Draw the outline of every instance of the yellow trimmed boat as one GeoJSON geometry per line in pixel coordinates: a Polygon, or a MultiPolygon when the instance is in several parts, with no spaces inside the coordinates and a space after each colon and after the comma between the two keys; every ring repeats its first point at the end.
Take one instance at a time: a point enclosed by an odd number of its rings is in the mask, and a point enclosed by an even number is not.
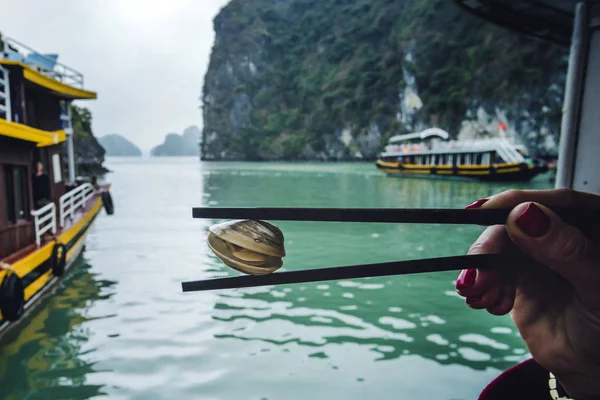
{"type": "Polygon", "coordinates": [[[547,167],[543,163],[530,159],[527,149],[523,146],[513,143],[506,138],[496,138],[465,140],[461,141],[449,140],[449,134],[444,130],[437,128],[430,128],[420,132],[394,136],[389,139],[388,143],[376,162],[377,168],[391,176],[422,176],[445,177],[459,177],[476,179],[488,181],[528,181],[538,174],[547,171],[547,167]]]}
{"type": "Polygon", "coordinates": [[[98,185],[94,179],[88,182],[77,181],[75,177],[73,134],[71,123],[70,102],[76,99],[95,99],[97,94],[83,88],[83,74],[57,62],[57,55],[49,54],[43,55],[12,39],[0,37],[0,337],[23,320],[24,314],[35,306],[67,272],[83,249],[86,235],[103,206],[108,214],[112,214],[113,206],[108,185],[98,185]],[[67,144],[68,173],[64,171],[63,141],[67,144]]]}

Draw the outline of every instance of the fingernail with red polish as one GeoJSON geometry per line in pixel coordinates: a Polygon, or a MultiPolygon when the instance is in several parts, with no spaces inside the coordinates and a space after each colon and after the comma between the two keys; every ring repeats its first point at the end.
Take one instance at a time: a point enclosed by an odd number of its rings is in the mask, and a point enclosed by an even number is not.
{"type": "Polygon", "coordinates": [[[473,285],[475,281],[476,275],[476,270],[474,269],[469,269],[465,270],[462,270],[458,277],[456,285],[458,289],[462,288],[465,288],[473,285]]]}
{"type": "Polygon", "coordinates": [[[465,207],[465,209],[475,209],[479,208],[489,200],[490,199],[481,199],[472,203],[465,207]]]}
{"type": "Polygon", "coordinates": [[[550,228],[550,218],[537,206],[533,203],[530,203],[520,216],[515,221],[518,227],[525,233],[530,236],[535,238],[540,237],[547,233],[550,228]]]}

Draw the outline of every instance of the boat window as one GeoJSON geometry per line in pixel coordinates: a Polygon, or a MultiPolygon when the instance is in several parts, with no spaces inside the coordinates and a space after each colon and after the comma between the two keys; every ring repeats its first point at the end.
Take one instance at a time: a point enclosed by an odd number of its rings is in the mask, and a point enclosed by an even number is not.
{"type": "Polygon", "coordinates": [[[14,223],[18,221],[27,219],[28,215],[28,189],[27,168],[24,166],[6,165],[4,168],[7,204],[7,214],[9,222],[14,223]]]}
{"type": "Polygon", "coordinates": [[[475,159],[475,164],[480,165],[482,164],[482,155],[481,153],[477,153],[475,159]]]}
{"type": "Polygon", "coordinates": [[[491,164],[490,163],[490,154],[488,153],[484,153],[482,159],[482,164],[487,165],[491,164]]]}

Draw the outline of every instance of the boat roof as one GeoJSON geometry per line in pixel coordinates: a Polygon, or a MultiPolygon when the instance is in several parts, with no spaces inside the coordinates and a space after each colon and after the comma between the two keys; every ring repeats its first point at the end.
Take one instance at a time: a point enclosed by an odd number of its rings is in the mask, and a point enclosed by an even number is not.
{"type": "Polygon", "coordinates": [[[434,136],[439,137],[446,140],[449,138],[449,134],[442,129],[438,128],[430,128],[424,130],[420,132],[401,135],[397,135],[393,136],[389,139],[388,143],[395,143],[413,139],[423,139],[434,136]]]}
{"type": "Polygon", "coordinates": [[[564,45],[570,45],[575,11],[578,0],[452,0],[460,8],[476,16],[511,30],[564,45]]]}
{"type": "Polygon", "coordinates": [[[57,96],[67,99],[96,99],[98,94],[83,88],[83,74],[70,67],[58,62],[59,54],[43,54],[38,52],[26,45],[8,37],[4,37],[0,36],[0,67],[2,67],[23,76],[24,79],[48,91],[57,96]]]}
{"type": "Polygon", "coordinates": [[[0,65],[6,67],[10,70],[22,70],[23,76],[24,79],[36,85],[48,90],[55,95],[68,99],[97,99],[97,93],[90,91],[63,83],[33,69],[29,66],[23,63],[10,60],[0,59],[0,65]]]}

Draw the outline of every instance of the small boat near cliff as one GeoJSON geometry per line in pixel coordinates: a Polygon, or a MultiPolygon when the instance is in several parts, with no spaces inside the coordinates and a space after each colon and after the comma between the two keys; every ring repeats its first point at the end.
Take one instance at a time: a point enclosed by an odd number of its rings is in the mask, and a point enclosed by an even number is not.
{"type": "Polygon", "coordinates": [[[525,146],[513,143],[504,137],[467,140],[450,140],[450,135],[444,130],[437,128],[430,128],[420,132],[394,136],[390,138],[383,151],[376,162],[377,168],[390,176],[417,176],[458,177],[470,178],[487,181],[528,181],[540,173],[547,171],[547,167],[542,163],[534,160],[530,157],[525,146]]]}
{"type": "Polygon", "coordinates": [[[24,321],[24,315],[37,304],[66,273],[82,251],[86,237],[95,219],[104,207],[108,215],[113,213],[113,205],[109,190],[110,185],[99,185],[94,178],[86,182],[76,179],[70,103],[75,99],[96,99],[97,94],[83,88],[84,75],[73,69],[57,62],[58,54],[44,55],[13,39],[0,37],[0,336],[24,321]],[[68,172],[63,170],[65,156],[68,160],[68,172]]]}

